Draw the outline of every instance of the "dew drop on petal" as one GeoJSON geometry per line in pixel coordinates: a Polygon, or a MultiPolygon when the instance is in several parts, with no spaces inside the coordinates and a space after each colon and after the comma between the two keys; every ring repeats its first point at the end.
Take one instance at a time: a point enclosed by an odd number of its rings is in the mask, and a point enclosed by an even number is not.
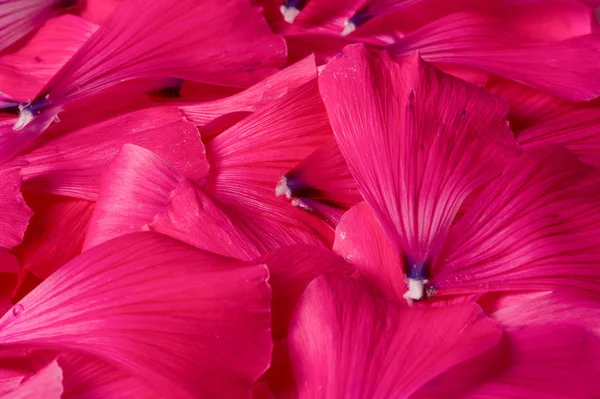
{"type": "Polygon", "coordinates": [[[13,307],[12,312],[13,310],[13,315],[16,316],[20,315],[24,310],[24,306],[21,304],[17,304],[13,307]]]}

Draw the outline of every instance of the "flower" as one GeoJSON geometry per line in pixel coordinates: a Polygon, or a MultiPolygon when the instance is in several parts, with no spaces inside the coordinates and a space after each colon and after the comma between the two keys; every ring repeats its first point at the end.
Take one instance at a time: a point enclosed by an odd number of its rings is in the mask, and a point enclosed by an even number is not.
{"type": "Polygon", "coordinates": [[[505,397],[555,399],[600,397],[600,313],[599,188],[597,131],[598,83],[598,22],[592,16],[600,1],[340,0],[196,0],[170,1],[112,0],[19,2],[0,0],[0,29],[7,34],[0,53],[0,398],[101,398],[238,398],[269,399],[346,398],[477,399],[505,397]]]}

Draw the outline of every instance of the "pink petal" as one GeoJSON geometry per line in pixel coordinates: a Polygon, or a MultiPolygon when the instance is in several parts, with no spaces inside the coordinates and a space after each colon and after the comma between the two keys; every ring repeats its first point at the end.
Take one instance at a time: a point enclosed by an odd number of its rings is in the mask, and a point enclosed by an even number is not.
{"type": "Polygon", "coordinates": [[[4,165],[0,167],[1,174],[0,183],[0,248],[11,248],[19,244],[22,240],[29,221],[33,214],[31,210],[26,204],[21,192],[21,175],[19,166],[4,165]]]}
{"type": "Polygon", "coordinates": [[[200,2],[192,0],[173,2],[165,0],[154,1],[150,4],[143,0],[128,0],[123,2],[100,28],[40,92],[33,102],[21,114],[21,120],[28,111],[35,115],[40,112],[56,113],[55,107],[107,88],[125,80],[147,77],[162,77],[187,79],[225,86],[246,87],[270,75],[284,62],[285,46],[282,38],[272,33],[264,21],[259,11],[247,2],[212,0],[200,2]]]}
{"type": "Polygon", "coordinates": [[[32,209],[34,214],[27,229],[23,242],[12,251],[19,259],[23,270],[20,276],[20,286],[15,296],[21,298],[31,287],[22,287],[27,272],[33,273],[35,277],[42,280],[48,277],[65,263],[72,259],[81,252],[84,240],[95,203],[85,200],[72,199],[50,195],[27,194],[27,202],[32,209]]]}
{"type": "Polygon", "coordinates": [[[393,20],[397,30],[405,32],[455,12],[475,10],[488,14],[501,21],[505,30],[497,29],[498,36],[508,36],[515,33],[523,40],[536,40],[547,41],[560,40],[590,33],[592,24],[591,18],[591,10],[577,1],[550,2],[537,0],[489,0],[484,2],[469,0],[464,0],[448,2],[441,0],[371,0],[365,11],[361,11],[361,19],[371,23],[364,27],[361,33],[377,27],[389,25],[393,20]]]}
{"type": "Polygon", "coordinates": [[[314,80],[298,87],[243,120],[207,143],[206,149],[211,168],[205,191],[237,215],[231,217],[241,224],[253,224],[253,229],[263,231],[266,240],[270,236],[284,245],[327,242],[332,238],[331,229],[316,217],[289,205],[284,200],[275,198],[275,187],[285,172],[305,158],[332,136],[328,118],[318,92],[317,84],[314,80]]]}
{"type": "Polygon", "coordinates": [[[2,396],[3,399],[37,399],[41,398],[54,399],[61,399],[63,390],[62,381],[62,371],[56,360],[55,360],[29,378],[23,381],[19,387],[12,391],[2,396]]]}
{"type": "Polygon", "coordinates": [[[468,194],[501,172],[504,166],[516,154],[516,144],[505,122],[506,109],[503,103],[480,88],[443,74],[413,55],[397,65],[385,52],[376,52],[359,45],[347,47],[342,55],[328,64],[319,79],[322,94],[342,153],[365,201],[371,208],[395,250],[402,249],[407,255],[407,274],[410,279],[421,281],[426,278],[428,265],[436,255],[461,204],[468,194]]]}
{"type": "Polygon", "coordinates": [[[336,238],[334,243],[333,250],[355,266],[362,277],[368,282],[378,289],[381,294],[390,299],[401,299],[406,290],[404,273],[401,267],[402,259],[390,244],[380,225],[369,208],[365,203],[359,203],[344,214],[336,229],[336,238]]]}
{"type": "Polygon", "coordinates": [[[598,370],[599,340],[580,328],[563,324],[554,325],[525,325],[512,327],[508,329],[500,345],[487,353],[458,365],[427,385],[412,397],[416,399],[453,398],[476,399],[514,398],[536,398],[545,399],[586,398],[596,397],[598,392],[597,377],[598,370]]]}
{"type": "Polygon", "coordinates": [[[585,163],[595,166],[600,166],[600,129],[597,124],[600,120],[600,110],[596,107],[587,109],[569,109],[562,108],[556,111],[562,111],[555,116],[532,126],[519,133],[517,139],[523,148],[534,146],[547,143],[558,143],[563,145],[572,151],[585,163]]]}
{"type": "Polygon", "coordinates": [[[496,180],[489,185],[457,224],[451,229],[444,249],[432,267],[432,283],[438,290],[450,293],[528,290],[542,291],[551,290],[557,287],[568,287],[586,290],[598,290],[599,271],[595,264],[600,261],[598,249],[598,208],[597,177],[590,168],[578,161],[574,155],[557,145],[529,149],[496,180]]]}
{"type": "Polygon", "coordinates": [[[266,267],[250,265],[201,251],[173,239],[153,233],[136,233],[115,239],[88,250],[65,265],[36,288],[0,320],[0,340],[5,348],[14,346],[56,350],[71,350],[99,357],[133,376],[165,396],[174,398],[221,397],[243,397],[249,395],[253,383],[268,367],[272,345],[269,331],[270,313],[270,287],[265,283],[268,275],[266,267]]]}
{"type": "Polygon", "coordinates": [[[342,258],[326,249],[307,245],[295,245],[281,248],[271,252],[257,259],[257,263],[265,264],[269,268],[270,274],[269,282],[273,290],[272,310],[273,314],[273,334],[275,339],[286,337],[291,316],[298,300],[309,283],[321,274],[351,274],[355,269],[342,258]]]}
{"type": "Polygon", "coordinates": [[[506,296],[498,305],[498,309],[492,314],[493,318],[503,325],[509,326],[532,325],[547,325],[568,324],[575,325],[593,332],[600,337],[600,306],[595,298],[583,296],[565,292],[549,292],[527,296],[506,296]]]}
{"type": "Polygon", "coordinates": [[[92,247],[110,239],[132,232],[144,230],[153,230],[170,236],[211,252],[244,260],[254,259],[261,254],[263,237],[252,233],[248,237],[234,225],[227,214],[201,189],[197,187],[159,157],[148,150],[127,143],[102,178],[100,194],[83,249],[92,247]]]}
{"type": "Polygon", "coordinates": [[[77,1],[51,0],[0,0],[0,7],[2,14],[0,14],[0,31],[3,39],[0,45],[0,50],[5,50],[18,41],[43,24],[49,19],[65,11],[77,4],[77,1]]]}
{"type": "Polygon", "coordinates": [[[534,44],[535,41],[523,44],[523,38],[518,35],[527,33],[517,31],[510,35],[505,34],[507,27],[502,19],[496,19],[473,13],[457,13],[441,19],[412,32],[390,47],[390,51],[396,56],[406,56],[418,50],[424,60],[431,62],[454,63],[484,70],[517,81],[562,98],[573,101],[586,101],[600,96],[600,84],[599,73],[600,56],[597,49],[600,44],[600,36],[591,34],[553,42],[534,44]],[[573,59],[585,59],[585,63],[574,63],[573,59]]]}
{"type": "MultiPolygon", "coordinates": [[[[13,125],[18,120],[14,118],[0,119],[0,164],[12,159],[15,155],[31,146],[34,141],[39,135],[42,130],[48,127],[52,122],[55,116],[42,115],[32,123],[22,129],[17,131],[13,130],[13,125]]],[[[18,112],[17,108],[12,108],[11,112],[16,110],[18,112]]]]}
{"type": "Polygon", "coordinates": [[[335,140],[331,138],[283,176],[277,188],[277,195],[284,195],[289,199],[297,198],[317,201],[346,210],[362,200],[353,177],[352,176],[335,140]]]}
{"type": "Polygon", "coordinates": [[[150,151],[132,145],[125,145],[103,175],[100,187],[100,196],[93,214],[83,248],[85,250],[117,237],[130,233],[139,231],[153,220],[156,215],[164,211],[168,203],[172,190],[186,178],[155,155],[153,157],[143,156],[150,151]]]}
{"type": "Polygon", "coordinates": [[[273,291],[273,298],[271,303],[272,313],[272,332],[275,342],[271,366],[265,377],[272,391],[277,394],[295,388],[291,363],[287,346],[287,337],[291,319],[298,300],[307,286],[313,279],[322,274],[341,274],[348,275],[354,273],[354,268],[342,258],[333,254],[330,250],[307,245],[294,245],[285,247],[272,251],[256,260],[257,263],[263,263],[269,268],[270,274],[269,282],[273,291]]]}
{"type": "Polygon", "coordinates": [[[316,78],[316,68],[314,56],[311,55],[289,67],[272,75],[260,82],[240,93],[218,100],[189,105],[179,107],[188,120],[199,125],[205,125],[209,122],[219,117],[229,113],[238,112],[253,112],[261,108],[285,95],[292,90],[311,80],[316,78]]]}
{"type": "Polygon", "coordinates": [[[498,78],[490,80],[486,88],[492,93],[501,97],[509,104],[510,111],[508,117],[511,128],[517,135],[522,130],[531,126],[546,121],[574,109],[578,106],[574,103],[559,99],[551,95],[521,84],[505,79],[498,78]]]}
{"type": "Polygon", "coordinates": [[[62,353],[58,359],[59,364],[63,370],[63,380],[64,390],[62,399],[102,399],[106,398],[135,399],[141,398],[148,399],[158,399],[162,397],[130,375],[107,363],[95,357],[72,353],[62,353]]]}
{"type": "Polygon", "coordinates": [[[263,253],[273,250],[271,246],[262,243],[266,240],[262,234],[257,234],[251,229],[246,229],[234,221],[223,207],[218,204],[205,192],[184,179],[174,188],[164,209],[154,217],[148,225],[148,229],[165,234],[205,250],[218,254],[242,260],[251,260],[263,253]]]}
{"type": "Polygon", "coordinates": [[[179,171],[194,181],[201,182],[206,179],[209,166],[205,157],[204,148],[195,126],[186,120],[176,108],[166,107],[147,109],[121,115],[96,124],[91,124],[79,129],[67,132],[19,158],[29,163],[23,170],[26,189],[96,201],[98,193],[100,176],[125,143],[132,143],[148,148],[163,157],[179,171]]]}
{"type": "Polygon", "coordinates": [[[453,366],[481,353],[494,346],[501,338],[501,330],[492,320],[485,318],[477,305],[467,304],[442,309],[426,308],[407,308],[384,300],[374,295],[359,282],[351,279],[330,276],[318,278],[310,284],[301,298],[290,333],[290,346],[300,398],[334,398],[351,397],[370,398],[407,397],[421,386],[453,366]]]}
{"type": "Polygon", "coordinates": [[[84,10],[79,14],[84,18],[96,24],[100,24],[106,21],[110,15],[114,10],[123,0],[86,0],[84,10]]]}
{"type": "Polygon", "coordinates": [[[72,15],[64,15],[50,20],[44,24],[28,43],[18,50],[0,57],[0,86],[4,92],[9,93],[16,98],[27,99],[33,98],[61,67],[66,63],[92,34],[98,27],[82,18],[72,15]]]}

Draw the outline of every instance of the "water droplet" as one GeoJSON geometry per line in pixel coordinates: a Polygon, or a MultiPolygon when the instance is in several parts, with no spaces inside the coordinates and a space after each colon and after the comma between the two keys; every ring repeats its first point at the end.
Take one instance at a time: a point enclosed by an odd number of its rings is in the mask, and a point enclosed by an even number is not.
{"type": "Polygon", "coordinates": [[[340,235],[341,240],[345,240],[347,236],[346,232],[342,231],[341,230],[340,235]]]}
{"type": "Polygon", "coordinates": [[[352,255],[351,253],[347,253],[345,256],[345,258],[348,262],[349,261],[352,259],[352,255]]]}
{"type": "Polygon", "coordinates": [[[16,304],[13,308],[13,315],[16,316],[20,315],[24,310],[24,306],[23,305],[19,303],[20,304],[16,304]]]}

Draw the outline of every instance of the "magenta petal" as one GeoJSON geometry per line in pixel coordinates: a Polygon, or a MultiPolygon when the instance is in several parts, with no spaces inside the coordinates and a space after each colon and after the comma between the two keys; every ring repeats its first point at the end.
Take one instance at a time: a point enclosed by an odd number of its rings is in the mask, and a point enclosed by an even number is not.
{"type": "MultiPolygon", "coordinates": [[[[27,230],[23,242],[12,251],[19,259],[23,269],[20,278],[21,285],[26,276],[25,271],[32,272],[38,279],[45,279],[64,264],[73,258],[81,252],[85,236],[95,203],[88,201],[50,195],[31,194],[27,193],[26,198],[34,213],[27,230]]],[[[19,288],[18,297],[26,293],[19,288]]]]}
{"type": "Polygon", "coordinates": [[[333,250],[355,266],[362,277],[378,289],[381,294],[391,299],[402,299],[406,289],[405,276],[401,267],[402,259],[390,244],[388,239],[368,206],[364,203],[360,203],[352,208],[343,215],[336,229],[336,237],[333,250]]]}
{"type": "Polygon", "coordinates": [[[482,353],[495,345],[501,337],[501,330],[495,322],[484,317],[479,307],[473,303],[440,309],[404,307],[375,296],[358,281],[347,278],[329,276],[318,278],[309,285],[299,303],[290,333],[290,348],[300,398],[406,398],[424,384],[458,363],[482,353]]]}
{"type": "MultiPolygon", "coordinates": [[[[23,99],[32,99],[39,91],[52,77],[76,52],[98,27],[82,18],[72,15],[64,15],[50,20],[44,24],[30,41],[24,46],[18,50],[0,57],[0,86],[3,92],[10,93],[13,97],[23,99]]],[[[45,1],[37,1],[42,4],[45,1]]]]}
{"type": "Polygon", "coordinates": [[[311,80],[316,78],[317,74],[314,55],[311,55],[296,63],[270,76],[258,83],[240,93],[221,99],[213,101],[209,101],[191,105],[183,105],[180,108],[184,115],[192,122],[198,125],[202,126],[219,117],[229,113],[248,112],[253,112],[265,106],[283,96],[292,90],[311,80]]]}
{"type": "Polygon", "coordinates": [[[260,231],[265,242],[272,240],[278,246],[308,243],[308,244],[328,242],[332,239],[332,232],[329,226],[317,217],[287,204],[285,200],[275,198],[275,188],[279,180],[287,171],[309,155],[332,136],[328,118],[319,94],[316,79],[292,90],[277,100],[272,102],[214,138],[205,145],[210,166],[209,180],[205,190],[220,203],[231,211],[230,215],[235,224],[246,225],[250,230],[260,231]]]}
{"type": "Polygon", "coordinates": [[[26,204],[21,192],[21,178],[20,167],[5,165],[0,168],[1,173],[0,182],[0,248],[11,248],[19,244],[22,240],[30,218],[34,214],[26,204]]]}
{"type": "Polygon", "coordinates": [[[49,19],[68,9],[62,5],[66,3],[70,8],[71,4],[62,0],[0,0],[0,33],[2,40],[0,43],[0,51],[9,47],[43,24],[49,19]]]}
{"type": "Polygon", "coordinates": [[[20,385],[14,390],[2,396],[3,399],[37,399],[41,398],[54,399],[61,399],[63,390],[62,379],[63,376],[62,371],[56,360],[54,360],[33,375],[27,379],[22,381],[20,385]]]}
{"type": "Polygon", "coordinates": [[[130,375],[107,363],[95,357],[72,353],[63,353],[58,357],[58,362],[63,371],[63,380],[64,390],[62,399],[101,399],[108,398],[131,399],[158,399],[162,397],[130,375]]]}
{"type": "Polygon", "coordinates": [[[413,396],[416,399],[456,398],[473,399],[520,398],[559,399],[572,398],[595,398],[599,393],[597,380],[598,370],[598,357],[600,353],[600,342],[597,337],[578,327],[562,323],[554,325],[522,325],[508,328],[500,345],[491,351],[458,365],[427,385],[413,396]]]}
{"type": "Polygon", "coordinates": [[[600,337],[600,305],[594,297],[584,297],[565,292],[549,292],[527,296],[505,296],[498,304],[498,309],[493,312],[493,318],[503,325],[510,326],[516,326],[532,324],[541,325],[572,324],[593,332],[600,337]]]}
{"type": "Polygon", "coordinates": [[[174,3],[167,0],[157,0],[150,4],[143,0],[128,0],[121,3],[108,19],[41,91],[28,109],[35,110],[50,108],[99,91],[129,79],[149,77],[179,78],[226,86],[246,87],[270,75],[285,61],[285,45],[282,38],[272,33],[260,14],[260,10],[246,2],[214,0],[201,1],[185,0],[174,3]]]}
{"type": "Polygon", "coordinates": [[[256,263],[263,263],[269,268],[270,274],[269,282],[272,287],[273,293],[272,309],[273,313],[273,334],[275,339],[281,339],[287,335],[290,320],[297,301],[309,283],[318,276],[322,274],[353,274],[354,268],[342,258],[326,249],[307,245],[296,245],[281,248],[273,251],[257,259],[256,263]]]}
{"type": "Polygon", "coordinates": [[[52,122],[54,116],[48,115],[42,115],[22,129],[14,131],[13,126],[18,119],[10,118],[0,120],[0,163],[6,162],[12,159],[20,152],[31,147],[33,142],[40,134],[42,130],[48,127],[52,122]]]}
{"type": "Polygon", "coordinates": [[[254,382],[267,369],[272,345],[270,334],[270,289],[266,282],[268,275],[266,266],[250,265],[202,251],[162,235],[147,232],[123,236],[90,249],[66,264],[29,294],[0,320],[0,341],[4,347],[15,346],[59,350],[71,350],[96,356],[118,367],[167,397],[175,398],[220,397],[243,397],[248,396],[254,382]]]}
{"type": "Polygon", "coordinates": [[[595,107],[587,109],[565,109],[564,107],[557,110],[562,112],[555,116],[534,125],[524,130],[518,134],[517,139],[524,148],[546,143],[558,143],[564,145],[572,151],[584,162],[597,167],[600,166],[600,130],[599,126],[600,118],[600,110],[595,107]]]}
{"type": "Polygon", "coordinates": [[[100,196],[93,214],[83,248],[87,249],[111,239],[130,233],[140,231],[154,219],[156,215],[164,211],[169,201],[171,193],[178,184],[185,180],[184,176],[149,151],[137,146],[126,144],[116,157],[104,174],[100,186],[100,196]]]}
{"type": "Polygon", "coordinates": [[[503,103],[480,88],[442,73],[413,55],[398,64],[391,59],[387,53],[370,50],[360,45],[347,46],[342,54],[327,65],[319,78],[320,87],[339,147],[366,203],[370,206],[395,250],[403,250],[407,256],[409,279],[424,280],[428,263],[435,257],[462,202],[471,192],[500,173],[506,163],[516,155],[516,144],[506,123],[506,108],[503,103]]]}
{"type": "Polygon", "coordinates": [[[510,124],[512,130],[519,135],[521,130],[559,116],[576,108],[577,104],[562,100],[551,95],[507,79],[497,78],[488,82],[487,89],[494,94],[503,98],[509,105],[510,110],[508,117],[510,124]]]}
{"type": "Polygon", "coordinates": [[[480,69],[523,83],[562,98],[573,101],[582,101],[594,99],[600,95],[600,55],[597,50],[600,40],[600,35],[590,34],[548,43],[523,42],[522,32],[506,32],[504,21],[474,13],[457,13],[435,21],[409,34],[391,47],[390,51],[397,56],[406,56],[418,50],[425,61],[458,64],[480,69]],[[574,62],[575,59],[586,59],[585,63],[574,62]]]}
{"type": "Polygon", "coordinates": [[[149,109],[125,114],[96,124],[91,124],[79,129],[67,132],[19,158],[29,163],[23,170],[26,189],[92,200],[97,199],[101,175],[120,150],[123,144],[130,143],[142,146],[156,152],[187,177],[199,183],[206,179],[209,166],[204,154],[204,147],[193,124],[187,121],[175,107],[149,109]]]}
{"type": "Polygon", "coordinates": [[[331,138],[283,176],[277,188],[276,194],[285,196],[289,199],[298,198],[316,201],[342,209],[348,209],[362,200],[353,178],[334,138],[331,138]]]}
{"type": "Polygon", "coordinates": [[[243,260],[254,259],[270,247],[263,248],[261,236],[256,234],[250,229],[247,236],[235,225],[221,207],[212,200],[209,195],[189,181],[157,155],[141,147],[126,144],[102,178],[100,194],[85,242],[84,249],[127,233],[144,230],[157,231],[211,252],[243,260]]]}
{"type": "Polygon", "coordinates": [[[432,267],[432,285],[449,293],[528,290],[545,291],[561,287],[567,287],[598,292],[600,279],[600,271],[596,265],[600,262],[599,242],[598,177],[591,168],[577,160],[573,154],[559,146],[546,146],[529,149],[498,178],[487,187],[450,232],[444,248],[432,267]]]}

